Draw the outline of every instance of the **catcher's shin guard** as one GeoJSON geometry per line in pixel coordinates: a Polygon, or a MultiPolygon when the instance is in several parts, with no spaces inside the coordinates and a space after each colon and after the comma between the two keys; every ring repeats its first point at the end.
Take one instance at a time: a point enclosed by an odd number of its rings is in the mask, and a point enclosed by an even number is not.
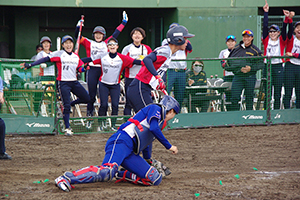
{"type": "Polygon", "coordinates": [[[112,180],[118,170],[118,166],[116,163],[110,164],[112,163],[107,163],[100,166],[92,166],[80,169],[76,171],[70,172],[65,172],[63,176],[67,178],[69,180],[70,184],[87,183],[98,182],[104,182],[112,180]]]}
{"type": "Polygon", "coordinates": [[[155,168],[151,166],[149,170],[146,175],[146,178],[141,178],[139,177],[135,174],[128,171],[129,170],[123,171],[119,171],[116,175],[116,179],[117,179],[116,183],[121,182],[127,182],[127,181],[135,184],[139,184],[147,186],[158,185],[161,183],[162,179],[162,174],[159,173],[155,168]]]}

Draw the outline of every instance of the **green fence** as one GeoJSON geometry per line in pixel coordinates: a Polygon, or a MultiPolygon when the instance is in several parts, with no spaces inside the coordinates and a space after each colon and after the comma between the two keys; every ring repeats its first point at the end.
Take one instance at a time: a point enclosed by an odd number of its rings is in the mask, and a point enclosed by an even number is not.
{"type": "MultiPolygon", "coordinates": [[[[202,58],[197,66],[202,66],[204,72],[208,62],[220,63],[214,68],[220,68],[222,71],[221,62],[226,64],[226,68],[235,72],[242,80],[250,75],[243,76],[241,72],[234,71],[243,66],[248,65],[253,67],[256,66],[258,70],[252,74],[255,78],[250,80],[251,85],[254,83],[252,92],[241,89],[236,90],[236,86],[233,86],[234,82],[229,81],[220,74],[212,77],[204,73],[197,77],[193,70],[192,63],[200,60],[194,59],[180,60],[187,63],[188,71],[176,69],[168,70],[165,79],[169,94],[174,95],[181,105],[181,113],[169,122],[168,128],[173,129],[182,128],[205,127],[231,126],[248,125],[264,125],[288,123],[299,123],[300,119],[300,110],[295,108],[296,99],[294,92],[290,99],[290,109],[284,108],[283,98],[290,98],[284,96],[284,85],[281,85],[280,97],[279,101],[274,99],[274,81],[272,86],[272,66],[271,62],[275,57],[270,58],[262,57],[250,57],[245,58],[229,58],[225,59],[209,58],[202,58]],[[237,100],[233,101],[232,96],[235,87],[235,93],[240,92],[237,100]],[[178,82],[176,78],[181,74],[184,78],[184,82],[178,82]],[[171,86],[172,79],[176,79],[171,86]],[[193,83],[197,82],[202,82],[198,85],[193,83]],[[266,71],[264,76],[262,70],[266,71]]],[[[64,123],[62,117],[62,112],[63,106],[56,89],[55,81],[46,81],[39,75],[40,69],[38,66],[27,70],[20,69],[20,63],[30,60],[21,60],[1,59],[0,64],[0,74],[4,81],[4,93],[5,101],[0,112],[7,125],[7,133],[12,134],[33,133],[53,133],[64,134],[64,123]]],[[[127,120],[130,116],[123,116],[123,111],[125,103],[123,83],[121,91],[118,116],[110,116],[111,109],[109,104],[108,117],[97,117],[97,112],[100,105],[99,98],[94,102],[95,110],[95,117],[86,117],[86,104],[81,104],[73,108],[70,118],[70,124],[75,134],[84,133],[107,132],[115,132],[114,126],[118,127],[127,120]]],[[[159,102],[163,95],[160,91],[152,91],[153,102],[159,102]]],[[[80,79],[80,83],[87,89],[86,83],[80,79]]],[[[247,82],[243,87],[247,86],[247,82]]]]}

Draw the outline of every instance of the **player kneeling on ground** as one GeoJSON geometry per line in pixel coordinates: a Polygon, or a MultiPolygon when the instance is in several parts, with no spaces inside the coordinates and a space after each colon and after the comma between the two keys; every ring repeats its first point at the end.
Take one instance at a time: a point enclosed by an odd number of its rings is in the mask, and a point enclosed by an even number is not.
{"type": "Polygon", "coordinates": [[[153,185],[159,185],[162,180],[162,175],[138,154],[156,139],[169,150],[174,154],[178,153],[177,147],[170,144],[161,131],[166,125],[168,121],[172,119],[175,115],[179,113],[180,109],[179,103],[172,97],[165,95],[159,104],[150,104],[142,109],[125,123],[120,126],[119,130],[108,139],[105,148],[105,156],[101,166],[92,166],[84,168],[71,172],[67,172],[55,179],[56,186],[65,191],[69,192],[72,188],[71,184],[86,183],[110,181],[116,176],[117,182],[127,181],[132,183],[150,186],[153,185]],[[122,166],[125,170],[118,171],[118,166],[122,166]]]}

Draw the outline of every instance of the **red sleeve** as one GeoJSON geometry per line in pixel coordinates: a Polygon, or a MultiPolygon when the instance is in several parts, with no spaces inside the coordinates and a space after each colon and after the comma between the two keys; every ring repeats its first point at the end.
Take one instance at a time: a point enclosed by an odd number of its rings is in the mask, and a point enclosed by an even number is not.
{"type": "Polygon", "coordinates": [[[298,58],[300,58],[300,53],[293,53],[293,57],[298,58]]]}
{"type": "Polygon", "coordinates": [[[118,56],[122,59],[123,63],[122,68],[123,69],[127,67],[131,68],[133,66],[132,62],[133,64],[134,59],[128,56],[118,53],[118,56]]]}
{"type": "Polygon", "coordinates": [[[56,62],[61,62],[61,61],[60,57],[53,57],[49,59],[51,60],[49,61],[53,62],[58,63],[56,62]]]}
{"type": "Polygon", "coordinates": [[[101,59],[97,59],[92,62],[95,64],[100,64],[101,66],[101,59]]]}
{"type": "Polygon", "coordinates": [[[80,39],[80,44],[83,45],[86,50],[86,54],[88,58],[89,57],[91,56],[91,47],[90,49],[91,44],[90,41],[88,41],[85,37],[81,36],[83,37],[80,39]]]}

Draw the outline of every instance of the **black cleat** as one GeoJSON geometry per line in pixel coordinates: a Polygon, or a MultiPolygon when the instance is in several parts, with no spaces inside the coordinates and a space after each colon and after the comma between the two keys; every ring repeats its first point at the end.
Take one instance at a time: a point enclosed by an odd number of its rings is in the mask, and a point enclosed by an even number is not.
{"type": "Polygon", "coordinates": [[[4,154],[0,154],[0,159],[6,160],[10,160],[13,158],[6,153],[2,153],[4,154]]]}

